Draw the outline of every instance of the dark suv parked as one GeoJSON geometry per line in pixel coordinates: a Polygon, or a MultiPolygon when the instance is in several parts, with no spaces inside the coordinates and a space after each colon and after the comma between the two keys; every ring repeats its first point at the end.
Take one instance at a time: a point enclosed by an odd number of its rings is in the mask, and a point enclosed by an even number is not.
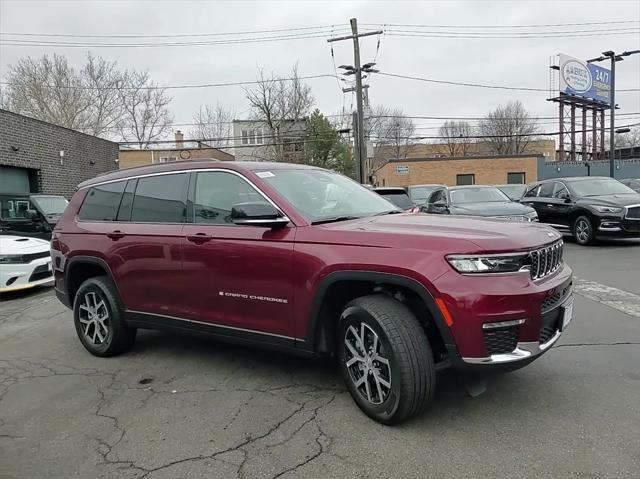
{"type": "Polygon", "coordinates": [[[229,341],[279,349],[310,356],[336,356],[349,391],[360,408],[377,421],[392,425],[416,414],[434,394],[437,370],[452,366],[460,370],[482,372],[518,369],[540,356],[558,340],[572,316],[572,270],[563,262],[561,235],[545,225],[524,225],[473,218],[405,214],[377,194],[334,172],[301,165],[267,163],[194,161],[140,167],[110,173],[82,184],[54,231],[52,246],[56,293],[62,302],[73,309],[76,332],[85,348],[96,356],[113,356],[133,346],[137,328],[160,328],[207,333],[229,341]]]}
{"type": "Polygon", "coordinates": [[[0,194],[0,234],[34,237],[50,240],[52,231],[57,221],[64,211],[68,203],[63,196],[37,194],[27,195],[19,194],[15,195],[9,194],[0,194]]]}
{"type": "Polygon", "coordinates": [[[531,206],[537,211],[540,222],[552,224],[559,231],[572,234],[578,243],[584,245],[590,244],[598,237],[640,237],[640,195],[617,180],[607,177],[577,177],[546,180],[532,185],[521,199],[521,203],[531,206]]]}

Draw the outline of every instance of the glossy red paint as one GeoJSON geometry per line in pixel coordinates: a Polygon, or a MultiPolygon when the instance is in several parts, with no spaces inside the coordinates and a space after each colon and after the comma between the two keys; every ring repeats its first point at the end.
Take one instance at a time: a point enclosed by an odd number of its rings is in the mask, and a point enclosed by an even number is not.
{"type": "Polygon", "coordinates": [[[527,272],[504,275],[465,276],[454,271],[444,258],[449,254],[495,253],[531,250],[556,241],[560,236],[545,225],[511,223],[457,216],[410,214],[389,215],[312,226],[256,172],[281,168],[306,168],[298,165],[251,163],[181,162],[117,171],[82,184],[56,227],[52,244],[57,290],[66,295],[66,265],[75,255],[101,258],[107,265],[127,310],[179,318],[287,337],[293,346],[308,338],[314,303],[324,278],[332,273],[346,271],[378,272],[407,278],[420,284],[432,298],[442,300],[453,319],[450,332],[460,357],[486,357],[481,326],[485,322],[525,318],[526,322],[520,331],[520,341],[537,341],[540,325],[540,305],[546,296],[571,283],[571,269],[565,265],[555,274],[540,282],[533,282],[527,272]],[[278,229],[248,226],[193,224],[145,224],[126,222],[83,222],[76,216],[88,186],[101,182],[160,172],[212,169],[234,170],[249,180],[275,203],[291,220],[288,226],[278,229]],[[117,230],[120,234],[115,240],[106,235],[117,230]]]}

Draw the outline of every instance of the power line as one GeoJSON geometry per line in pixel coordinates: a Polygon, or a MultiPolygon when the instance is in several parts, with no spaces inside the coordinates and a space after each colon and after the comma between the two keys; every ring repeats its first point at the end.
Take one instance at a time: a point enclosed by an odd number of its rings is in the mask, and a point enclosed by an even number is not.
{"type": "Polygon", "coordinates": [[[393,24],[387,23],[383,24],[379,23],[364,23],[362,25],[379,27],[380,26],[403,27],[437,28],[458,28],[462,29],[467,28],[490,28],[539,28],[550,27],[573,26],[609,25],[618,24],[626,24],[635,23],[640,24],[640,21],[636,20],[621,20],[619,21],[604,21],[592,22],[570,23],[538,24],[521,24],[511,25],[507,24],[495,25],[483,25],[477,24],[471,25],[467,24],[447,25],[425,24],[393,24]]]}
{"type": "Polygon", "coordinates": [[[636,35],[640,33],[640,29],[633,29],[633,31],[625,32],[612,32],[576,34],[569,33],[565,34],[549,35],[540,34],[532,35],[510,35],[504,34],[499,36],[495,35],[480,35],[436,32],[414,33],[397,33],[392,31],[384,34],[389,36],[406,37],[440,38],[461,39],[529,39],[552,38],[568,38],[606,36],[625,35],[636,35]]]}
{"type": "Polygon", "coordinates": [[[181,34],[89,34],[67,33],[46,33],[24,32],[0,32],[0,36],[29,36],[52,37],[81,38],[187,38],[196,37],[244,35],[248,34],[277,33],[296,31],[323,30],[340,26],[328,25],[309,26],[303,27],[275,29],[239,31],[233,32],[199,33],[181,34]]]}

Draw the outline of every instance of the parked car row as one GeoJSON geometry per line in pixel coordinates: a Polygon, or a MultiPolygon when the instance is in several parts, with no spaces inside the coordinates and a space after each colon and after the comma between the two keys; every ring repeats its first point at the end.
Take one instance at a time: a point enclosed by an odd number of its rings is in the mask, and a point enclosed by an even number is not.
{"type": "Polygon", "coordinates": [[[606,177],[576,177],[544,180],[530,185],[498,185],[494,186],[472,185],[449,187],[442,185],[417,185],[404,188],[372,188],[377,192],[405,211],[412,212],[419,211],[427,213],[485,217],[524,222],[542,222],[551,225],[563,234],[572,235],[578,244],[587,245],[602,237],[640,237],[640,180],[632,179],[620,181],[606,177]]]}

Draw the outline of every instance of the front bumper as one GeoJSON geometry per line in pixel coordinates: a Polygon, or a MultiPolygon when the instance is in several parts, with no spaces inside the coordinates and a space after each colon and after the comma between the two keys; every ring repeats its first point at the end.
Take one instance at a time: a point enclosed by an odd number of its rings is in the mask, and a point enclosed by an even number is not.
{"type": "Polygon", "coordinates": [[[0,265],[0,292],[4,293],[14,291],[25,289],[40,285],[52,283],[53,276],[50,257],[36,259],[28,263],[16,264],[4,264],[0,265]]]}
{"type": "Polygon", "coordinates": [[[441,295],[453,320],[449,329],[451,341],[444,340],[452,366],[460,369],[482,371],[502,369],[509,370],[524,366],[546,352],[558,341],[563,331],[564,311],[573,300],[571,291],[572,279],[572,270],[563,263],[556,273],[541,280],[533,281],[527,272],[511,274],[481,275],[461,275],[453,271],[442,276],[434,284],[439,291],[448,291],[441,295]],[[504,338],[498,334],[492,336],[491,331],[508,332],[504,338]]]}

